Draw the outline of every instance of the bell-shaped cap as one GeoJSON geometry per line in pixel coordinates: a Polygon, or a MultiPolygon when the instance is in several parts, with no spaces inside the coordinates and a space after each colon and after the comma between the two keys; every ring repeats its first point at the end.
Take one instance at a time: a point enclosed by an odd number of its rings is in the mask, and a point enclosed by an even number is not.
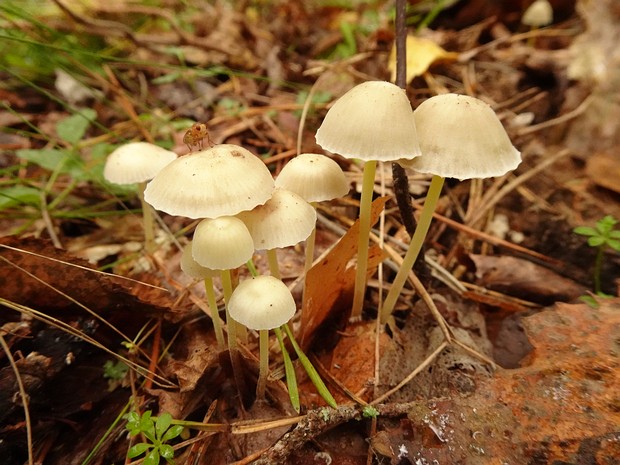
{"type": "Polygon", "coordinates": [[[195,229],[192,245],[192,256],[199,265],[214,270],[225,270],[234,269],[244,264],[251,259],[254,251],[254,244],[247,228],[243,222],[235,217],[224,216],[213,219],[202,220],[195,229]]]}
{"type": "Polygon", "coordinates": [[[337,100],[327,113],[316,134],[316,141],[324,149],[348,158],[356,158],[367,161],[375,160],[382,161],[392,161],[400,159],[411,159],[420,155],[416,127],[410,102],[404,90],[391,83],[383,81],[368,81],[354,87],[337,100]]]}
{"type": "Polygon", "coordinates": [[[180,267],[183,272],[192,278],[203,279],[216,276],[218,273],[197,263],[193,257],[192,246],[191,242],[183,248],[180,263],[180,267]]]}
{"type": "Polygon", "coordinates": [[[146,201],[156,209],[170,214],[192,218],[214,218],[227,215],[231,216],[245,210],[249,210],[264,203],[269,199],[274,188],[274,181],[268,169],[261,160],[243,147],[230,144],[222,144],[181,157],[168,165],[147,185],[144,196],[146,201]]]}
{"type": "Polygon", "coordinates": [[[269,330],[280,326],[289,321],[296,311],[296,305],[293,296],[285,284],[278,279],[271,276],[257,276],[241,282],[233,292],[228,303],[228,310],[231,317],[236,321],[250,329],[257,330],[269,330]]]}
{"type": "Polygon", "coordinates": [[[553,23],[553,10],[551,5],[548,0],[535,0],[525,11],[521,20],[522,24],[532,27],[541,27],[553,23]]]}
{"type": "Polygon", "coordinates": [[[520,152],[514,148],[498,117],[488,104],[473,97],[454,94],[442,94],[428,99],[418,106],[414,113],[419,134],[420,145],[423,155],[412,160],[398,161],[402,165],[422,173],[460,179],[483,178],[500,176],[516,168],[521,161],[520,152]]]}
{"type": "Polygon", "coordinates": [[[308,202],[319,202],[329,200],[346,195],[349,190],[349,185],[343,171],[335,161],[324,155],[319,154],[303,153],[291,159],[283,168],[275,181],[275,186],[294,192],[308,202]]]}
{"type": "Polygon", "coordinates": [[[112,183],[124,185],[145,182],[153,178],[167,165],[177,158],[176,153],[172,152],[153,144],[145,142],[132,142],[118,147],[107,157],[103,173],[106,180],[112,183]]]}
{"type": "Polygon", "coordinates": [[[316,211],[311,205],[298,195],[293,192],[276,187],[271,198],[263,205],[256,207],[252,210],[239,213],[237,217],[245,223],[253,239],[255,250],[270,250],[294,245],[308,238],[315,226],[316,220],[316,211]]]}

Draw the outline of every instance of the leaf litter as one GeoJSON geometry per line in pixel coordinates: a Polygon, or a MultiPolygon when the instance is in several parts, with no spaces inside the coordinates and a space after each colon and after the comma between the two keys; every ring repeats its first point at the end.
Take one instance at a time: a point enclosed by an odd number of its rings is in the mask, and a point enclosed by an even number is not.
{"type": "MultiPolygon", "coordinates": [[[[618,300],[600,300],[597,310],[585,305],[559,304],[541,310],[539,306],[576,298],[587,286],[586,272],[594,257],[571,237],[571,226],[620,212],[615,193],[613,120],[598,117],[614,113],[613,85],[618,69],[614,48],[603,54],[607,79],[597,81],[590,75],[569,84],[565,70],[574,65],[580,41],[591,49],[611,45],[613,3],[578,1],[578,11],[585,19],[585,31],[566,55],[580,25],[568,2],[556,1],[559,25],[535,34],[534,46],[516,37],[515,7],[493,5],[494,22],[479,1],[467,1],[455,6],[458,16],[441,15],[432,39],[448,53],[412,81],[414,101],[444,90],[478,93],[493,104],[526,158],[521,173],[534,167],[566,142],[573,152],[504,196],[494,210],[508,216],[511,229],[524,235],[523,245],[562,261],[566,268],[553,270],[507,255],[504,246],[436,224],[428,243],[439,252],[441,263],[464,282],[496,293],[493,303],[476,303],[425,278],[435,304],[457,339],[489,357],[499,346],[496,338],[526,338],[521,351],[514,350],[510,369],[492,367],[450,344],[416,378],[376,407],[378,420],[363,416],[362,405],[401,381],[443,342],[443,335],[425,306],[404,292],[394,323],[377,339],[374,321],[348,323],[347,304],[352,283],[347,244],[313,269],[307,281],[312,284],[299,321],[302,343],[322,364],[341,405],[337,410],[322,407],[310,383],[301,383],[304,416],[292,417],[284,384],[276,375],[282,361],[276,358],[267,404],[253,403],[251,392],[237,392],[226,353],[217,353],[212,329],[201,310],[185,299],[187,282],[178,277],[176,248],[158,251],[148,272],[131,276],[157,287],[95,273],[92,266],[36,238],[3,239],[0,251],[3,307],[2,331],[28,389],[38,453],[49,463],[82,463],[130,397],[128,377],[110,393],[101,368],[116,354],[135,364],[137,377],[153,366],[155,385],[139,391],[145,407],[172,413],[174,418],[222,424],[179,453],[195,463],[249,463],[252,456],[262,463],[497,463],[613,463],[618,451],[618,300]],[[508,295],[525,299],[514,315],[522,322],[501,333],[491,315],[508,306],[508,295]],[[375,385],[375,345],[381,354],[380,379],[375,385]],[[271,420],[295,420],[272,428],[271,420]],[[79,446],[72,439],[78,431],[82,436],[79,446]],[[526,307],[532,316],[519,318],[526,307]],[[136,340],[136,347],[120,343],[136,340]]],[[[131,31],[126,34],[134,58],[175,64],[173,54],[161,54],[161,45],[178,42],[187,63],[209,63],[269,77],[265,83],[234,73],[221,80],[198,76],[190,86],[181,79],[155,85],[148,107],[162,104],[181,115],[208,123],[215,142],[241,143],[277,159],[270,165],[276,172],[288,156],[292,156],[300,106],[295,95],[279,84],[286,79],[307,85],[316,69],[327,69],[333,80],[323,79],[317,87],[337,97],[356,76],[385,77],[392,31],[380,11],[378,28],[370,36],[357,31],[355,56],[333,66],[322,59],[347,34],[341,23],[364,22],[363,7],[351,15],[337,7],[306,8],[295,2],[278,2],[271,8],[238,10],[228,5],[207,5],[205,14],[185,17],[162,10],[147,13],[168,19],[172,30],[155,34],[131,31]],[[178,25],[179,20],[189,21],[194,29],[191,35],[178,25]]],[[[9,463],[23,463],[23,410],[18,400],[15,376],[3,360],[1,451],[9,463]]],[[[132,80],[124,80],[108,109],[96,106],[123,138],[149,132],[118,117],[146,104],[132,80]]],[[[454,184],[441,213],[484,231],[484,221],[470,225],[458,209],[468,196],[475,206],[476,189],[454,184]]],[[[98,452],[96,463],[122,462],[127,446],[119,426],[98,452]]],[[[52,129],[58,116],[30,113],[25,92],[20,102],[25,119],[7,119],[13,127],[26,120],[52,129]]],[[[255,345],[251,341],[242,354],[245,382],[252,387],[258,374],[255,345]]],[[[125,4],[92,6],[124,31],[123,15],[136,6],[125,4]]],[[[319,151],[312,136],[323,107],[317,104],[304,123],[303,147],[319,151]]],[[[289,282],[303,273],[298,250],[283,250],[289,282]]],[[[610,256],[605,287],[613,292],[618,257],[610,256]]],[[[74,20],[102,35],[86,9],[74,20]]],[[[110,233],[110,225],[99,221],[91,245],[110,233]]],[[[388,203],[386,213],[389,230],[403,232],[388,203]]],[[[351,216],[346,204],[332,204],[326,211],[351,216]]],[[[176,149],[182,150],[183,128],[171,133],[176,149]]],[[[175,232],[188,224],[165,217],[166,224],[175,232]]],[[[110,41],[124,49],[123,34],[110,33],[110,41]]],[[[384,254],[377,248],[372,255],[374,269],[384,254]]],[[[116,273],[129,274],[138,268],[115,266],[116,273]]],[[[2,217],[2,231],[14,226],[10,217],[2,217]]],[[[21,170],[22,180],[43,170],[21,170]]],[[[126,251],[110,248],[106,261],[126,251]]],[[[124,70],[115,66],[107,76],[123,76],[124,70]]],[[[26,149],[37,141],[14,139],[26,149]]],[[[355,180],[355,167],[340,160],[355,180]]],[[[376,289],[370,290],[368,300],[377,303],[376,289]]],[[[45,236],[46,226],[38,225],[35,233],[45,236]]],[[[479,218],[495,213],[487,207],[479,218]]]]}

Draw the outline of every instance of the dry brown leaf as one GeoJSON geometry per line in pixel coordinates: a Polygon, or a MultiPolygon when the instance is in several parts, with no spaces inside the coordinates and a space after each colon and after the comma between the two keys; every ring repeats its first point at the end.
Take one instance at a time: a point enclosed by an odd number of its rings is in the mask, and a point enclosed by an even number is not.
{"type": "Polygon", "coordinates": [[[550,304],[556,301],[568,301],[578,297],[586,292],[586,288],[571,280],[563,277],[547,268],[535,264],[529,261],[509,256],[492,256],[469,254],[476,267],[476,275],[479,285],[517,297],[545,304],[550,304]]]}

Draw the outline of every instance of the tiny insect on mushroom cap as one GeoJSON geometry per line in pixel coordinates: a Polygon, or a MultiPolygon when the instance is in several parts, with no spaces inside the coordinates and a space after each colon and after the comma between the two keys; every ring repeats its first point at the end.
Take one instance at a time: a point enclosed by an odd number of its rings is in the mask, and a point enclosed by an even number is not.
{"type": "Polygon", "coordinates": [[[195,261],[200,265],[213,270],[228,270],[237,268],[251,259],[254,251],[254,245],[251,235],[243,222],[236,217],[225,216],[212,219],[202,220],[195,229],[192,245],[192,255],[195,261]]]}
{"type": "Polygon", "coordinates": [[[257,250],[270,250],[294,245],[308,238],[315,226],[316,220],[316,211],[311,205],[298,195],[293,192],[276,187],[271,198],[263,205],[255,207],[253,210],[242,212],[237,215],[246,225],[254,241],[254,245],[257,250]]]}
{"type": "Polygon", "coordinates": [[[219,273],[216,271],[205,267],[196,262],[193,256],[193,245],[190,241],[183,249],[180,261],[180,267],[183,272],[192,278],[203,279],[217,276],[219,273]]]}
{"type": "Polygon", "coordinates": [[[550,3],[546,0],[535,0],[525,11],[521,20],[522,24],[532,27],[541,27],[553,23],[553,9],[550,3]]]}
{"type": "Polygon", "coordinates": [[[192,218],[214,218],[227,215],[234,215],[242,211],[251,209],[266,202],[270,197],[274,188],[274,181],[268,169],[261,160],[243,147],[230,144],[223,144],[179,158],[162,169],[148,185],[145,191],[145,200],[155,208],[170,214],[192,218]]]}
{"type": "Polygon", "coordinates": [[[296,193],[308,202],[319,202],[341,197],[347,194],[349,190],[349,185],[343,171],[335,161],[324,155],[308,153],[303,153],[291,159],[283,168],[275,180],[276,187],[280,187],[296,193]]]}
{"type": "Polygon", "coordinates": [[[383,81],[368,81],[354,87],[338,99],[329,110],[316,134],[316,141],[324,149],[348,158],[357,158],[363,160],[391,161],[399,159],[410,159],[420,155],[417,137],[416,127],[410,102],[404,90],[391,83],[383,81]]]}
{"type": "Polygon", "coordinates": [[[430,98],[419,105],[414,114],[420,137],[420,145],[423,155],[412,160],[398,161],[402,165],[422,173],[437,175],[446,178],[468,179],[500,176],[516,168],[521,161],[520,153],[512,144],[498,117],[488,104],[473,97],[454,94],[443,94],[430,98]]]}
{"type": "Polygon", "coordinates": [[[178,157],[175,153],[150,143],[144,142],[132,142],[118,147],[107,157],[103,173],[106,180],[115,184],[132,184],[144,182],[149,180],[156,176],[163,168],[178,157]]]}
{"type": "Polygon", "coordinates": [[[248,328],[255,330],[269,330],[281,326],[290,320],[296,312],[296,306],[293,296],[285,284],[280,280],[271,276],[258,276],[243,281],[239,284],[232,294],[228,305],[228,309],[231,317],[248,328]]]}

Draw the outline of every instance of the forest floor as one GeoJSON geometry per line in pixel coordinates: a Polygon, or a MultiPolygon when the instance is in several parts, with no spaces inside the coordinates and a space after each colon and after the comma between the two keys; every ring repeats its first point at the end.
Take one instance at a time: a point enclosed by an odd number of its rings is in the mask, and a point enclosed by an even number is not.
{"type": "MultiPolygon", "coordinates": [[[[447,180],[420,260],[387,325],[377,323],[378,309],[409,240],[393,197],[391,165],[379,164],[375,186],[375,224],[369,281],[361,320],[350,321],[356,238],[347,233],[357,217],[362,179],[361,164],[334,155],[352,187],[348,196],[318,205],[316,264],[304,280],[304,244],[277,251],[283,279],[294,294],[299,310],[290,325],[339,406],[328,408],[296,359],[301,411],[293,410],[285,381],[282,352],[273,336],[266,401],[255,401],[259,340],[252,332],[239,348],[240,373],[235,379],[228,351],[218,349],[203,285],[180,271],[181,248],[189,242],[197,221],[159,213],[155,252],[144,251],[142,219],[136,187],[110,184],[102,177],[106,156],[120,144],[139,140],[153,142],[184,156],[190,150],[183,137],[194,122],[206,122],[212,143],[239,144],[261,158],[275,177],[297,153],[325,153],[313,137],[331,104],[354,85],[370,80],[392,80],[395,6],[390,1],[136,1],[4,1],[0,7],[0,304],[0,454],[3,464],[153,464],[160,459],[126,456],[141,441],[184,464],[267,463],[322,464],[617,464],[620,456],[620,244],[614,239],[597,247],[573,229],[620,219],[620,10],[615,0],[555,0],[553,24],[535,30],[519,22],[527,2],[477,0],[408,2],[408,95],[414,108],[431,96],[449,92],[474,96],[491,104],[523,160],[516,170],[500,178],[466,181],[447,180]],[[166,412],[180,428],[163,440],[166,412]],[[149,436],[149,410],[157,418],[155,442],[149,436]]],[[[414,210],[423,205],[430,177],[408,171],[414,210]]],[[[259,272],[268,272],[267,257],[258,251],[253,258],[259,272]]]]}

